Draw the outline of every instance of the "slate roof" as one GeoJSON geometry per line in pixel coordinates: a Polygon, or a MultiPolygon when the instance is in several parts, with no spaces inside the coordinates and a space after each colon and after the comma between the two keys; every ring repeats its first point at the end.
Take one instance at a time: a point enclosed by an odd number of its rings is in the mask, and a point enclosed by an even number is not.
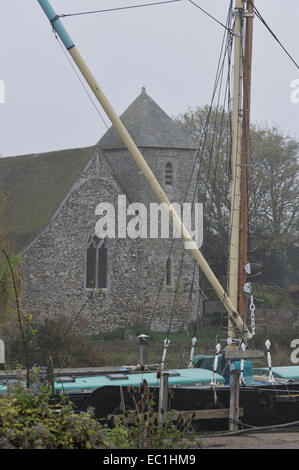
{"type": "MultiPolygon", "coordinates": [[[[197,149],[196,145],[192,139],[174,120],[170,118],[146,92],[144,86],[141,93],[126,110],[120,117],[121,120],[138,147],[161,148],[184,149],[197,149]]],[[[99,141],[99,146],[104,150],[118,149],[125,147],[114,127],[111,127],[99,141]]]]}

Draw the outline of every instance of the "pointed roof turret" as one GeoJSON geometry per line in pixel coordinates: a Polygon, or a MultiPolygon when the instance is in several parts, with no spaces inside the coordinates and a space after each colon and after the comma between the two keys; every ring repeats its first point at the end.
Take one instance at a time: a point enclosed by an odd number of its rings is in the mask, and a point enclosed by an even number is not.
{"type": "MultiPolygon", "coordinates": [[[[150,96],[146,92],[145,87],[142,87],[141,93],[132,103],[120,117],[121,120],[138,147],[187,149],[197,149],[196,145],[192,138],[172,119],[168,116],[150,96]]],[[[99,145],[103,150],[124,148],[125,147],[114,127],[111,127],[99,141],[99,145]]]]}

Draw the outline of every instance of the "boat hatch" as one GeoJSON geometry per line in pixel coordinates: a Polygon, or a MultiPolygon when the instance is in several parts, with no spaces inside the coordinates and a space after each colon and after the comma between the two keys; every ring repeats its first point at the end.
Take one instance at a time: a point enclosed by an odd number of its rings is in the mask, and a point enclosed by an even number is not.
{"type": "Polygon", "coordinates": [[[167,370],[169,371],[165,371],[169,376],[170,377],[175,377],[180,376],[180,373],[178,371],[174,370],[167,370]]]}
{"type": "Polygon", "coordinates": [[[114,374],[109,374],[105,376],[111,380],[123,380],[128,379],[128,376],[126,374],[118,373],[112,373],[114,374]]]}
{"type": "Polygon", "coordinates": [[[3,380],[1,380],[0,386],[3,386],[11,384],[15,384],[20,383],[20,380],[15,378],[6,378],[3,380]]]}
{"type": "Polygon", "coordinates": [[[76,379],[74,377],[68,376],[60,376],[62,377],[58,377],[54,380],[58,383],[74,383],[76,379]]]}

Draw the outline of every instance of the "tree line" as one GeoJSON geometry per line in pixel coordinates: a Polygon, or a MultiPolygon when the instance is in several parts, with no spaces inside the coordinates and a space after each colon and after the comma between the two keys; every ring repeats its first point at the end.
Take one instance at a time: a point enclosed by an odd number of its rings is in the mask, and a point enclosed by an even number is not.
{"type": "MultiPolygon", "coordinates": [[[[299,199],[298,168],[299,142],[294,138],[284,134],[280,129],[273,127],[251,125],[250,134],[250,159],[248,169],[249,257],[254,273],[259,275],[254,279],[263,284],[273,284],[283,287],[299,284],[299,270],[298,266],[299,252],[299,199]]],[[[231,127],[229,114],[222,109],[205,106],[191,109],[175,118],[198,145],[199,197],[204,204],[204,242],[203,249],[216,274],[224,279],[227,273],[230,209],[230,189],[231,167],[230,159],[231,147],[231,127]]]]}

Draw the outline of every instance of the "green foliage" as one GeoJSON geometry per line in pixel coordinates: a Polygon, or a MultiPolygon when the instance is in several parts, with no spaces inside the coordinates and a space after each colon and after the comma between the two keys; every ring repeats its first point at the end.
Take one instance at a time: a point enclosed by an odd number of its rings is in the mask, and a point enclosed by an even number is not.
{"type": "MultiPolygon", "coordinates": [[[[26,321],[27,331],[26,340],[28,344],[28,362],[30,368],[37,364],[50,365],[57,368],[68,367],[75,367],[94,366],[99,365],[99,343],[89,336],[84,335],[74,328],[70,328],[70,320],[63,315],[53,318],[48,318],[43,321],[36,322],[29,314],[26,321]]],[[[5,330],[5,340],[7,352],[7,361],[13,369],[16,364],[24,364],[23,342],[20,337],[17,327],[10,324],[5,330]]]]}
{"type": "Polygon", "coordinates": [[[51,404],[50,391],[48,387],[42,386],[38,392],[27,389],[20,383],[12,389],[0,397],[0,448],[5,449],[9,448],[20,449],[95,449],[104,447],[102,427],[98,422],[90,413],[75,413],[72,403],[63,397],[59,405],[51,404]]]}
{"type": "MultiPolygon", "coordinates": [[[[277,128],[262,128],[252,124],[250,140],[250,163],[248,179],[248,201],[251,262],[262,266],[261,281],[265,284],[274,283],[283,286],[298,284],[299,274],[297,259],[299,252],[299,227],[298,222],[299,206],[298,163],[299,141],[284,134],[277,128]]],[[[199,189],[204,208],[204,241],[202,249],[218,278],[224,280],[227,273],[228,242],[230,207],[230,187],[231,173],[230,162],[231,156],[229,115],[222,109],[213,108],[209,114],[209,106],[195,108],[177,117],[177,122],[198,142],[199,152],[199,189]]]]}
{"type": "MultiPolygon", "coordinates": [[[[4,254],[1,249],[0,258],[0,300],[1,318],[2,322],[6,320],[8,316],[8,312],[12,308],[11,302],[12,294],[11,271],[4,254]]],[[[18,258],[11,258],[10,262],[14,270],[18,264],[18,258]]]]}
{"type": "Polygon", "coordinates": [[[125,410],[123,415],[110,417],[113,418],[114,424],[113,428],[105,427],[104,434],[112,445],[113,448],[150,449],[160,449],[183,448],[187,447],[186,434],[190,435],[193,431],[191,423],[191,418],[184,419],[182,414],[177,415],[173,410],[169,412],[165,423],[161,424],[159,423],[152,394],[145,379],[137,391],[131,386],[130,393],[135,406],[133,410],[125,410]]]}
{"type": "Polygon", "coordinates": [[[21,382],[0,396],[0,449],[98,449],[103,448],[120,449],[159,448],[163,449],[178,448],[184,448],[188,446],[192,431],[191,418],[184,419],[182,415],[173,411],[169,412],[167,421],[164,425],[158,424],[151,393],[145,381],[140,387],[138,393],[132,389],[132,397],[136,406],[133,411],[125,411],[124,415],[114,417],[113,427],[101,422],[93,417],[92,411],[84,412],[76,412],[73,405],[66,395],[61,395],[54,400],[49,387],[45,385],[36,386],[37,380],[35,376],[35,386],[28,389],[21,382]],[[187,432],[189,441],[186,437],[187,432]]]}
{"type": "Polygon", "coordinates": [[[287,289],[276,286],[272,286],[255,283],[254,286],[254,293],[256,300],[257,305],[263,308],[283,308],[281,307],[290,308],[294,308],[294,303],[292,298],[287,289]]]}

